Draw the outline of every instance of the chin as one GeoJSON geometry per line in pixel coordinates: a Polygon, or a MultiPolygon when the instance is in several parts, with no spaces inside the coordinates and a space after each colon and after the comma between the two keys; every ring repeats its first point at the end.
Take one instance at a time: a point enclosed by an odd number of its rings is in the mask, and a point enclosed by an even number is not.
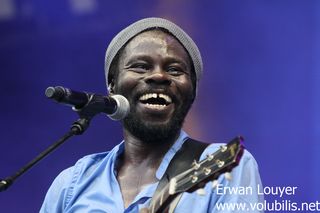
{"type": "Polygon", "coordinates": [[[122,122],[124,123],[124,127],[133,135],[143,141],[150,143],[162,143],[166,141],[170,141],[178,135],[182,126],[184,118],[176,119],[171,119],[168,121],[146,121],[137,117],[133,116],[129,116],[122,122]]]}
{"type": "Polygon", "coordinates": [[[141,111],[136,108],[132,108],[129,114],[123,121],[124,128],[130,132],[134,136],[145,142],[154,143],[161,143],[170,142],[174,139],[179,135],[185,118],[192,104],[192,100],[187,100],[184,104],[172,111],[166,115],[162,114],[153,114],[141,113],[141,111]]]}

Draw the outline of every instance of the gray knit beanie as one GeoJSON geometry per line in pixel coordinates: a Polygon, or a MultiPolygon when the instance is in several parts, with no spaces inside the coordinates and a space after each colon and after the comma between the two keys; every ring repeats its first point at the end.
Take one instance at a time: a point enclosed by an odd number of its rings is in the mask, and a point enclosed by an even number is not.
{"type": "Polygon", "coordinates": [[[159,18],[145,18],[134,23],[130,25],[117,34],[112,40],[109,45],[106,52],[105,61],[105,73],[107,88],[109,83],[109,70],[112,62],[119,51],[128,41],[140,33],[149,29],[157,28],[161,28],[165,29],[171,33],[184,47],[187,51],[190,56],[193,63],[194,69],[196,76],[196,92],[197,90],[197,86],[202,74],[203,68],[202,60],[201,55],[198,48],[194,42],[180,27],[173,23],[165,19],[159,18]]]}

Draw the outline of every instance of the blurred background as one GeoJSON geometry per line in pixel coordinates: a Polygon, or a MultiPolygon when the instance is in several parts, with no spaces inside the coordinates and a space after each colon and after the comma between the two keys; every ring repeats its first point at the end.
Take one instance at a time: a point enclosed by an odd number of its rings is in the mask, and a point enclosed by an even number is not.
{"type": "MultiPolygon", "coordinates": [[[[60,85],[77,90],[105,94],[104,62],[105,50],[112,37],[124,27],[141,18],[153,16],[166,18],[178,24],[194,38],[202,53],[204,64],[204,74],[201,82],[197,100],[185,124],[185,128],[192,137],[208,142],[227,142],[238,134],[244,135],[246,148],[254,155],[259,165],[261,177],[265,186],[287,186],[298,187],[295,195],[280,198],[279,196],[265,196],[268,202],[281,201],[286,199],[292,202],[320,202],[320,94],[320,1],[208,1],[163,0],[147,1],[59,0],[53,1],[31,0],[0,0],[0,89],[1,93],[0,116],[0,178],[11,175],[66,132],[77,116],[69,107],[57,104],[45,97],[44,92],[47,87],[60,85]]],[[[109,150],[123,138],[120,123],[111,120],[102,114],[93,119],[91,125],[85,134],[73,138],[19,179],[6,191],[0,193],[0,211],[8,213],[29,212],[38,212],[48,188],[56,176],[64,169],[72,165],[81,157],[88,154],[109,150]]]]}

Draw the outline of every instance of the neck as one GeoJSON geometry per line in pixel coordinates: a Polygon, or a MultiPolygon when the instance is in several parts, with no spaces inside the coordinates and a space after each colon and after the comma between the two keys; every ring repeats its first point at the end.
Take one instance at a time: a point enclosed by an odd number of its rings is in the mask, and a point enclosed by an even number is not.
{"type": "Polygon", "coordinates": [[[165,141],[152,141],[154,142],[144,140],[136,137],[129,132],[126,128],[124,131],[125,149],[123,157],[124,163],[128,163],[134,165],[138,165],[145,164],[145,166],[158,167],[163,157],[177,139],[180,132],[165,141]]]}

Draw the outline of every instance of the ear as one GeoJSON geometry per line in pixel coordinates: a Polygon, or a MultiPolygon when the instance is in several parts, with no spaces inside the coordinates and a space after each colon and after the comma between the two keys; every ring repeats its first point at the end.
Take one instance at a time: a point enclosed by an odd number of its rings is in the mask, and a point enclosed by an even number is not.
{"type": "Polygon", "coordinates": [[[113,95],[114,93],[114,81],[112,80],[108,86],[108,91],[110,95],[113,95]]]}

